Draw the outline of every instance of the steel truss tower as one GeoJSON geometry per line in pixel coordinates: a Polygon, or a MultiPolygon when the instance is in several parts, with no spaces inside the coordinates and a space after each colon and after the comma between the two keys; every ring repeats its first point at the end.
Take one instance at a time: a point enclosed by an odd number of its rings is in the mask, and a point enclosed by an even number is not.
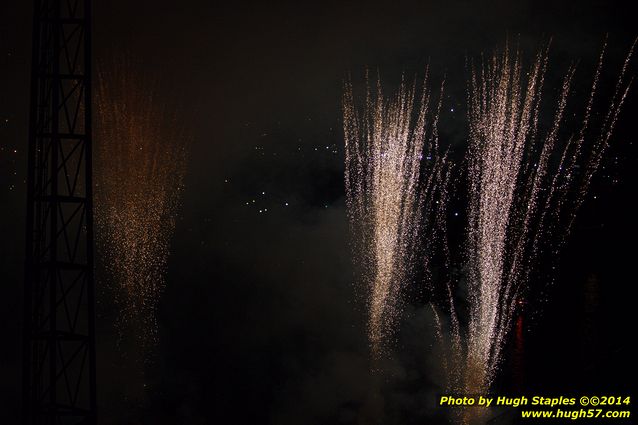
{"type": "Polygon", "coordinates": [[[96,410],[93,250],[91,96],[91,25],[90,0],[34,0],[32,71],[29,128],[25,280],[23,386],[23,425],[96,424],[96,410]]]}

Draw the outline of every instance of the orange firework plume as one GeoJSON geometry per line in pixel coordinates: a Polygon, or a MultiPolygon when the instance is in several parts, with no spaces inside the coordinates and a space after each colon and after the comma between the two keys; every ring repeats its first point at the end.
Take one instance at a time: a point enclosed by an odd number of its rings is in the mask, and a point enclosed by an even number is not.
{"type": "Polygon", "coordinates": [[[97,97],[96,188],[96,216],[98,244],[107,277],[108,285],[120,310],[118,325],[121,334],[126,325],[136,327],[141,332],[138,336],[145,343],[153,343],[156,333],[156,308],[165,284],[164,275],[170,251],[170,241],[174,230],[180,195],[182,190],[186,156],[184,131],[177,121],[174,107],[157,96],[157,85],[128,63],[120,62],[102,70],[99,74],[97,97]]]}

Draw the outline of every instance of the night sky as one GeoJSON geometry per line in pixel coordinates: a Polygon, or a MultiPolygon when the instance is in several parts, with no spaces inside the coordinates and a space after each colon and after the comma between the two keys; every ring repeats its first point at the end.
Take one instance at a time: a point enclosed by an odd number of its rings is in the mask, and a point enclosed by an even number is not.
{"type": "MultiPolygon", "coordinates": [[[[97,352],[99,419],[101,424],[412,424],[435,423],[434,398],[443,382],[433,357],[433,332],[418,301],[407,305],[389,375],[380,381],[370,374],[364,305],[355,291],[343,181],[342,84],[349,72],[360,85],[366,68],[378,69],[387,87],[397,87],[402,73],[421,75],[429,62],[434,86],[446,79],[440,138],[456,158],[462,158],[467,129],[465,115],[465,58],[489,53],[508,39],[518,41],[529,58],[552,37],[547,87],[555,88],[572,61],[579,61],[574,93],[577,102],[587,96],[598,53],[608,33],[608,51],[602,89],[611,85],[636,34],[635,13],[623,1],[514,1],[276,2],[143,1],[103,0],[94,5],[94,55],[97,66],[119,56],[134,57],[137,71],[160,82],[163,97],[173,102],[188,134],[184,141],[189,153],[184,190],[166,274],[167,285],[158,309],[159,343],[142,363],[132,341],[116,346],[115,312],[107,291],[98,288],[97,352]]],[[[537,278],[545,301],[533,304],[525,321],[522,366],[505,360],[497,385],[504,392],[625,394],[634,388],[629,377],[635,374],[635,300],[630,294],[636,281],[636,221],[633,209],[638,173],[637,127],[638,93],[632,89],[615,135],[554,272],[544,263],[537,278]]],[[[0,424],[16,423],[19,417],[27,127],[31,37],[31,1],[0,2],[0,335],[0,424]]],[[[635,60],[628,73],[637,74],[635,60]]]]}

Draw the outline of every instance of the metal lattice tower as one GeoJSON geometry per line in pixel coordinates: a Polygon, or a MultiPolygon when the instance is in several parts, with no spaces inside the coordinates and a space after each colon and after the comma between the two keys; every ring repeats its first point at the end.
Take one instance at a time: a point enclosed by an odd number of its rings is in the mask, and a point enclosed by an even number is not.
{"type": "Polygon", "coordinates": [[[96,424],[96,410],[93,251],[91,97],[91,25],[90,0],[34,0],[32,72],[30,110],[27,197],[24,339],[23,424],[96,424]]]}

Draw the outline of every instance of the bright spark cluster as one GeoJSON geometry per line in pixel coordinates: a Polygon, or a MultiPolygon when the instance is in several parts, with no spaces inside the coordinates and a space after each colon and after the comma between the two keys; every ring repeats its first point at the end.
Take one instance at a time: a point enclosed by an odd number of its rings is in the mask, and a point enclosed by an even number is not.
{"type": "Polygon", "coordinates": [[[155,85],[146,80],[130,65],[118,63],[99,75],[97,98],[96,183],[96,217],[98,245],[107,275],[107,281],[120,311],[118,326],[120,333],[131,331],[146,345],[152,345],[156,339],[156,308],[165,285],[164,274],[170,251],[170,241],[173,234],[185,169],[185,140],[172,108],[154,95],[155,85]]]}
{"type": "MultiPolygon", "coordinates": [[[[420,101],[416,100],[414,85],[408,88],[403,82],[395,98],[385,98],[378,82],[375,96],[368,86],[362,111],[356,107],[351,83],[347,81],[344,93],[344,125],[346,160],[345,178],[349,219],[356,235],[354,249],[363,272],[369,311],[368,332],[374,360],[384,351],[402,312],[402,288],[411,281],[415,257],[421,253],[437,333],[445,349],[442,364],[448,376],[448,390],[472,394],[485,393],[489,390],[502,358],[504,344],[523,299],[530,295],[529,277],[542,249],[555,256],[568,235],[608,145],[632,81],[626,81],[627,68],[636,42],[626,57],[611,97],[599,106],[597,90],[602,69],[605,49],[601,52],[586,106],[581,113],[570,105],[570,90],[577,67],[570,66],[555,97],[547,102],[543,97],[549,49],[540,51],[531,65],[524,67],[521,52],[507,48],[476,65],[471,64],[468,88],[467,215],[468,219],[463,261],[468,277],[467,320],[462,323],[455,307],[456,280],[452,278],[446,219],[452,178],[450,165],[436,155],[438,148],[437,126],[440,102],[436,111],[429,112],[430,95],[426,83],[420,101]],[[431,280],[432,259],[443,259],[437,283],[431,280]]],[[[475,422],[478,413],[468,411],[461,414],[463,423],[475,422]]]]}
{"type": "Polygon", "coordinates": [[[564,239],[582,202],[611,135],[629,86],[623,81],[629,58],[625,62],[607,114],[598,131],[592,133],[588,128],[603,59],[601,55],[579,134],[564,136],[562,129],[575,67],[570,67],[564,79],[555,104],[549,129],[542,132],[538,126],[547,61],[547,51],[541,52],[528,70],[522,65],[520,52],[511,52],[506,48],[503,53],[496,53],[478,68],[472,67],[468,95],[469,117],[468,185],[469,189],[467,253],[470,269],[470,314],[467,332],[465,361],[461,361],[460,388],[469,394],[481,393],[488,390],[500,361],[505,338],[511,327],[518,300],[524,296],[531,266],[538,253],[540,237],[546,234],[547,212],[555,218],[553,229],[564,239]],[[568,217],[566,223],[561,223],[561,210],[566,210],[568,217]],[[582,155],[586,147],[590,156],[582,155]]]}
{"type": "Polygon", "coordinates": [[[346,82],[343,101],[345,145],[345,177],[349,218],[356,237],[354,247],[364,275],[367,303],[369,312],[368,329],[373,358],[378,358],[383,352],[401,313],[401,288],[408,283],[417,245],[420,222],[425,209],[429,208],[427,195],[433,184],[434,170],[441,167],[441,162],[433,158],[437,143],[436,123],[438,116],[438,109],[432,114],[430,110],[430,95],[425,78],[422,95],[417,99],[416,83],[409,87],[403,82],[396,95],[391,98],[384,97],[380,81],[377,81],[376,94],[371,93],[368,82],[365,100],[362,110],[357,108],[351,82],[346,82]],[[428,169],[426,182],[420,184],[420,174],[428,169]]]}

